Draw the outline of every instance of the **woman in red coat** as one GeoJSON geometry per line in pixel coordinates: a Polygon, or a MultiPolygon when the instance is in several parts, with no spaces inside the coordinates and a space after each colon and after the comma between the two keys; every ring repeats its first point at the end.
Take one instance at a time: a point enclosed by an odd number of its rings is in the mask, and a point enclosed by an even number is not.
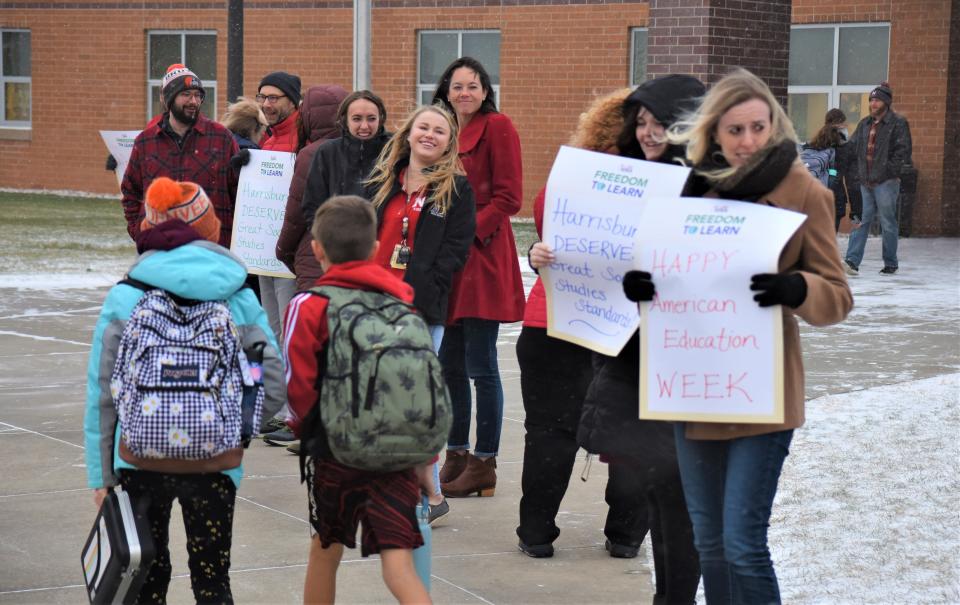
{"type": "Polygon", "coordinates": [[[500,323],[520,321],[523,317],[524,295],[510,218],[520,210],[522,203],[522,164],[519,137],[510,119],[497,111],[490,78],[482,64],[470,57],[462,57],[447,67],[439,83],[432,102],[442,104],[456,115],[459,125],[459,154],[476,198],[476,232],[466,265],[454,282],[449,304],[448,322],[440,355],[453,404],[453,421],[445,463],[439,477],[445,496],[462,497],[475,493],[492,496],[496,485],[495,458],[498,452],[503,411],[503,391],[498,368],[496,346],[500,323]],[[474,382],[476,397],[477,436],[473,456],[470,452],[471,395],[470,378],[474,382]]]}

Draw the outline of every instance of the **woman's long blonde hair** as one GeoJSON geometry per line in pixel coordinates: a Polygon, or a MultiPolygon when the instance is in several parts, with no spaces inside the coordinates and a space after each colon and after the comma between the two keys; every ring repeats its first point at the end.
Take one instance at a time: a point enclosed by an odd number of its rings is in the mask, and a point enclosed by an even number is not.
{"type": "Polygon", "coordinates": [[[385,203],[397,179],[396,165],[403,160],[409,160],[411,151],[408,139],[414,123],[419,116],[426,112],[433,112],[444,118],[450,130],[450,143],[439,160],[423,172],[430,194],[429,199],[441,213],[446,213],[456,192],[455,176],[465,174],[458,152],[458,127],[456,119],[445,109],[437,105],[419,107],[409,115],[381,152],[367,184],[378,186],[372,201],[376,208],[385,203]]]}
{"type": "MultiPolygon", "coordinates": [[[[797,137],[791,121],[764,81],[746,69],[736,68],[710,88],[697,111],[674,124],[668,131],[668,141],[673,144],[686,145],[686,161],[695,168],[712,159],[707,154],[720,153],[716,148],[715,137],[720,119],[732,107],[754,99],[760,99],[770,107],[771,119],[771,135],[766,147],[776,146],[786,140],[797,142],[797,137]]],[[[732,175],[737,169],[733,167],[696,171],[711,181],[720,181],[732,175]]]]}

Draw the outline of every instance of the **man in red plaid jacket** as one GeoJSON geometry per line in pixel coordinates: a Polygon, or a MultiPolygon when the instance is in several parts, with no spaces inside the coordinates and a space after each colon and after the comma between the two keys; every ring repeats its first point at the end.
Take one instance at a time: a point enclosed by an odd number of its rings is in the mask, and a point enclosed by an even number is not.
{"type": "Polygon", "coordinates": [[[169,67],[162,81],[161,95],[167,111],[158,119],[154,120],[136,137],[129,162],[121,185],[122,202],[128,232],[134,240],[140,232],[140,224],[144,217],[144,193],[155,177],[165,176],[177,181],[187,181],[199,184],[206,193],[221,224],[219,244],[229,249],[231,237],[238,176],[230,166],[230,159],[240,151],[229,130],[204,116],[200,109],[206,95],[201,82],[195,74],[182,64],[174,64],[169,67]]]}

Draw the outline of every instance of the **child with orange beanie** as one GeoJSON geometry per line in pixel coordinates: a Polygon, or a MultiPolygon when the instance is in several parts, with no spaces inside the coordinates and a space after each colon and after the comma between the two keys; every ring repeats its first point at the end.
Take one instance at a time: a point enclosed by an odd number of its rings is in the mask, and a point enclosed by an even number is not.
{"type": "MultiPolygon", "coordinates": [[[[124,328],[138,302],[149,293],[161,290],[180,306],[213,301],[224,302],[243,351],[263,351],[262,370],[264,396],[262,418],[271,418],[285,401],[283,369],[276,342],[264,312],[251,289],[243,287],[248,271],[241,260],[217,243],[221,225],[204,190],[197,184],[162,177],[153,180],[145,196],[145,217],[136,240],[139,255],[123,281],[109,290],[96,325],[89,363],[84,425],[88,486],[94,490],[94,500],[98,508],[109,488],[119,485],[130,495],[135,514],[146,516],[152,530],[156,554],[136,602],[165,602],[172,570],[168,545],[169,523],[173,499],[179,500],[186,532],[192,591],[198,603],[233,603],[229,575],[234,500],[243,472],[239,462],[217,463],[216,459],[175,461],[177,469],[156,470],[153,459],[137,458],[133,463],[119,450],[121,429],[111,384],[124,328]]],[[[178,403],[160,398],[162,413],[179,414],[178,403]]]]}

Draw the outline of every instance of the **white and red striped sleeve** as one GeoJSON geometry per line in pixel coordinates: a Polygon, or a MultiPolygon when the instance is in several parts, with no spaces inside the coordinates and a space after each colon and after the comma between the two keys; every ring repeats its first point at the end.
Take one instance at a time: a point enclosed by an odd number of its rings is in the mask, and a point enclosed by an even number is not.
{"type": "Polygon", "coordinates": [[[302,293],[295,296],[287,307],[283,331],[284,337],[283,352],[286,363],[286,380],[288,400],[290,412],[287,423],[295,434],[299,435],[301,421],[318,401],[319,393],[317,389],[318,377],[322,369],[318,367],[318,356],[328,337],[328,327],[326,315],[327,299],[310,293],[302,293]]]}

